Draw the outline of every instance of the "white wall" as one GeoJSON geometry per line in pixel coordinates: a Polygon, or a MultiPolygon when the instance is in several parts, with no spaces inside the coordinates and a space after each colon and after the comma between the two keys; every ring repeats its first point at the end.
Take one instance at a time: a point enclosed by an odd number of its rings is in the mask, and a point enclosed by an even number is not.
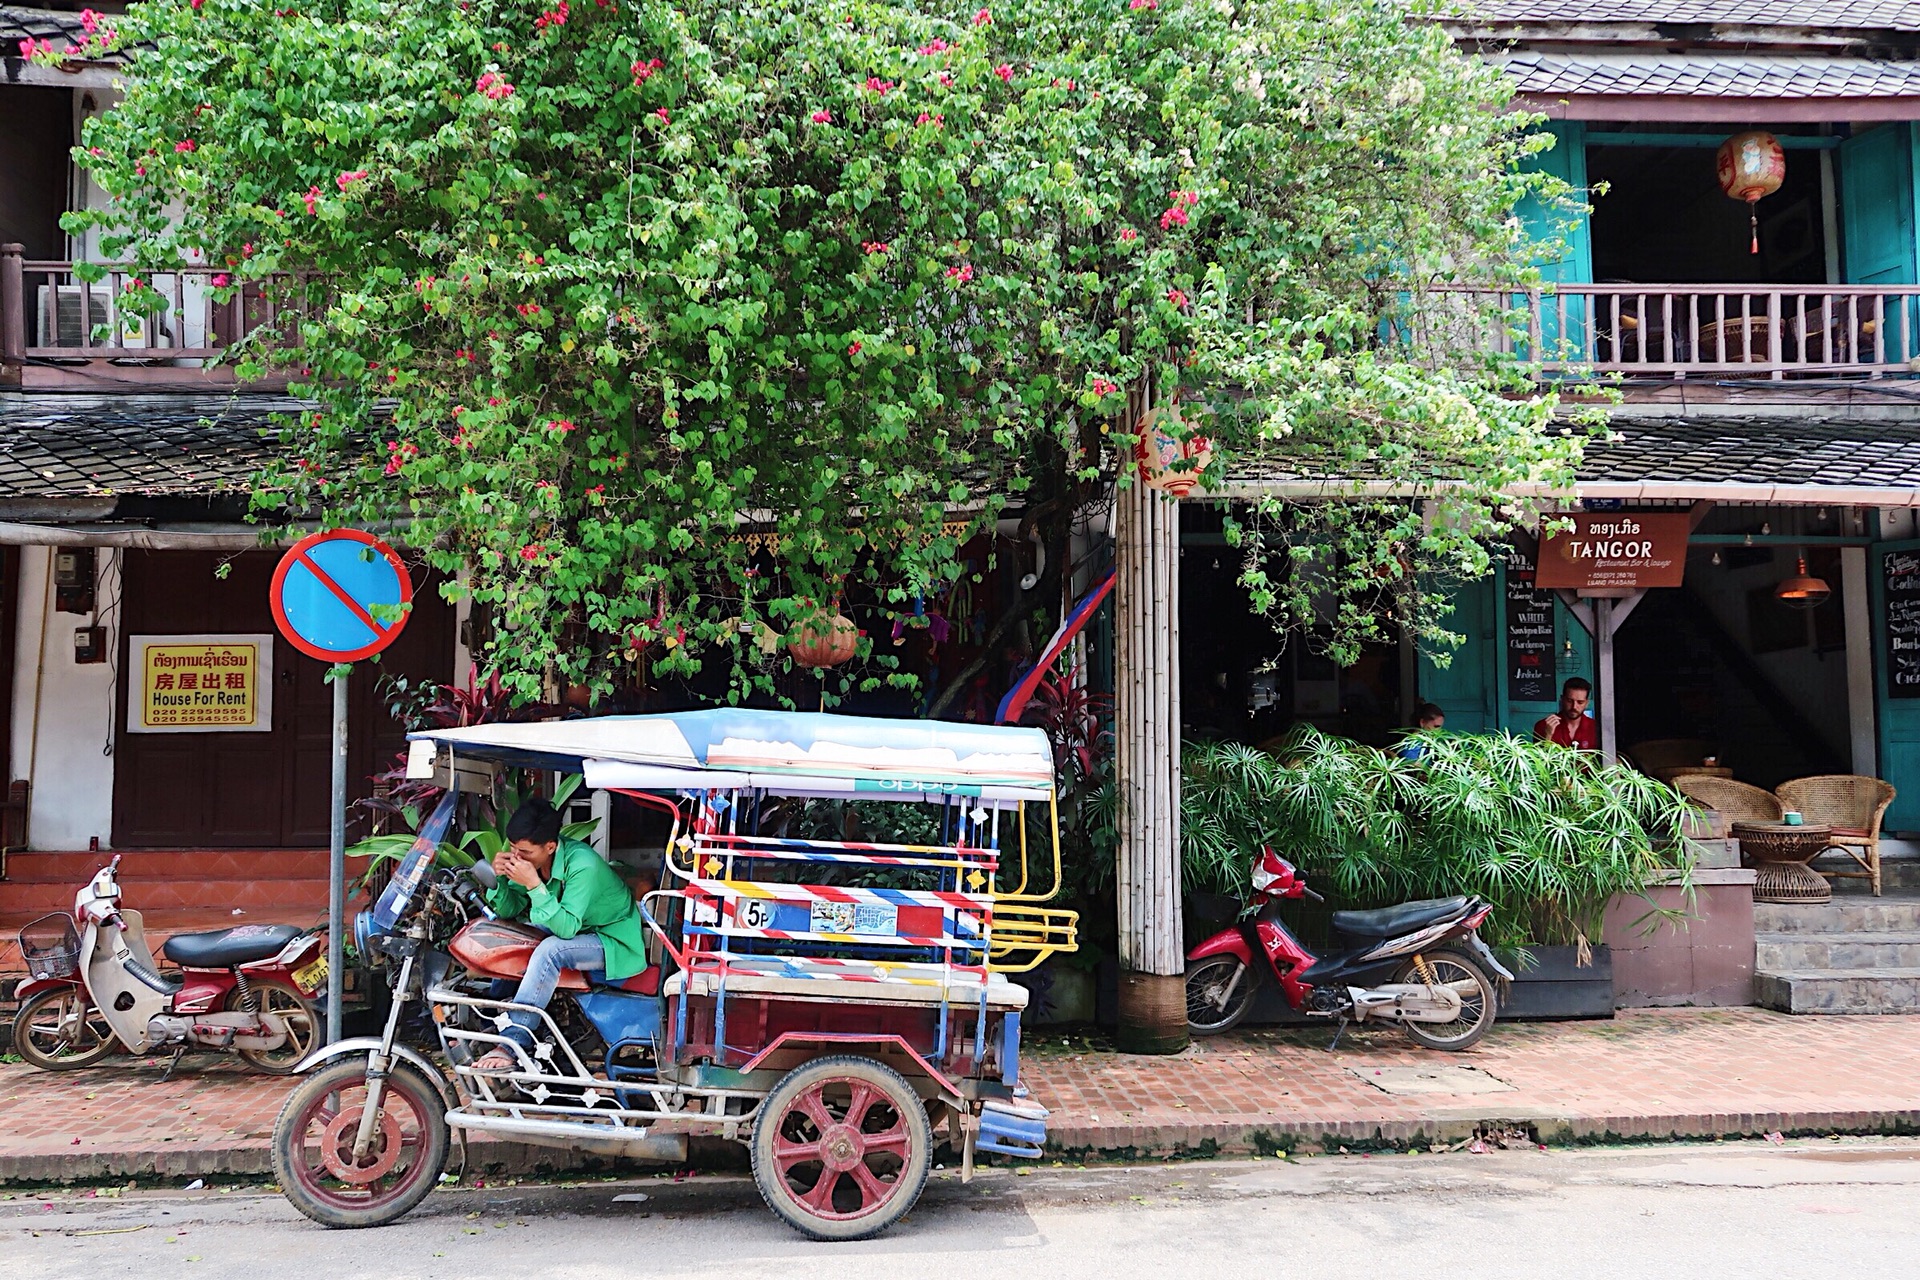
{"type": "Polygon", "coordinates": [[[11,755],[14,776],[32,782],[28,840],[32,849],[84,850],[94,836],[107,848],[112,818],[113,758],[102,750],[118,741],[120,727],[114,694],[119,652],[120,553],[106,548],[96,549],[96,610],[93,615],[53,612],[50,586],[51,548],[26,546],[21,552],[11,755]],[[91,625],[106,625],[109,662],[81,665],[73,660],[74,630],[91,625]]]}

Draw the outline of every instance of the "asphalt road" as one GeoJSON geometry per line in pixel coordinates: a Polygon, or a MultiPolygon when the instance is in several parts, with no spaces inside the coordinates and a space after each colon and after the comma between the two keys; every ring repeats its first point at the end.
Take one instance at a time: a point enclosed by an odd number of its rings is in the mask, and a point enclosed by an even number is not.
{"type": "Polygon", "coordinates": [[[1920,1143],[1888,1140],[1736,1144],[1605,1150],[1231,1161],[1123,1168],[1040,1168],[1023,1177],[995,1169],[969,1187],[940,1172],[915,1212],[886,1237],[851,1245],[812,1244],[790,1233],[765,1211],[749,1181],[731,1177],[439,1191],[405,1221],[377,1231],[325,1232],[258,1187],[106,1195],[17,1193],[0,1203],[0,1245],[11,1275],[50,1278],[146,1275],[350,1280],[398,1277],[697,1277],[703,1280],[914,1280],[968,1276],[1062,1280],[1173,1280],[1177,1277],[1415,1277],[1536,1280],[1678,1276],[1694,1280],[1920,1277],[1920,1143]]]}

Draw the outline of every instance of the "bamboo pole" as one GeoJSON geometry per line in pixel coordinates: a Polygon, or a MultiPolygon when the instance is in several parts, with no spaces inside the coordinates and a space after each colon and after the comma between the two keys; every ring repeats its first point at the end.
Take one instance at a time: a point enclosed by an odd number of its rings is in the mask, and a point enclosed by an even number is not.
{"type": "MultiPolygon", "coordinates": [[[[1123,808],[1117,870],[1120,982],[1118,1045],[1127,1052],[1175,1053],[1187,1045],[1179,853],[1179,789],[1178,502],[1136,479],[1116,493],[1116,755],[1123,808]]],[[[1135,423],[1151,408],[1150,392],[1133,395],[1135,423]]]]}

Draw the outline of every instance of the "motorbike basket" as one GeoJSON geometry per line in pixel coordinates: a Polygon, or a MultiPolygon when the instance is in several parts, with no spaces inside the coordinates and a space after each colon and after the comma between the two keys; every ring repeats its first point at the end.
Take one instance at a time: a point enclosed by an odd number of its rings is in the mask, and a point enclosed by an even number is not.
{"type": "Polygon", "coordinates": [[[34,920],[19,932],[18,941],[30,975],[35,979],[56,978],[73,978],[78,976],[79,940],[72,918],[66,914],[55,913],[34,920]]]}

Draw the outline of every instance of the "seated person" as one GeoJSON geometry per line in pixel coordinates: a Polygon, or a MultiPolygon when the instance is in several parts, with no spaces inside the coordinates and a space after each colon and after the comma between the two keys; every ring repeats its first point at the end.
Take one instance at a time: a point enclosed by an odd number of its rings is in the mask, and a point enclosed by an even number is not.
{"type": "MultiPolygon", "coordinates": [[[[1443,709],[1431,702],[1423,702],[1415,709],[1415,731],[1437,731],[1444,728],[1445,714],[1443,709]]],[[[1407,760],[1417,761],[1425,754],[1426,746],[1418,741],[1409,740],[1402,744],[1399,754],[1407,760]]]]}
{"type": "MultiPolygon", "coordinates": [[[[511,815],[505,831],[509,843],[493,860],[500,879],[488,896],[489,905],[504,919],[525,919],[552,935],[539,943],[512,999],[516,1003],[544,1008],[553,996],[562,970],[603,971],[607,981],[617,983],[642,971],[647,964],[643,926],[632,893],[616,871],[586,842],[560,836],[560,815],[543,799],[530,799],[511,815]]],[[[530,1013],[517,1012],[505,1035],[531,1051],[538,1019],[530,1013]]],[[[491,1050],[476,1066],[491,1074],[516,1069],[513,1056],[504,1047],[491,1050]]]]}
{"type": "Polygon", "coordinates": [[[1557,711],[1537,721],[1533,731],[1539,740],[1580,750],[1598,750],[1597,728],[1592,719],[1586,714],[1591,696],[1591,684],[1583,678],[1574,677],[1567,680],[1563,686],[1557,711]]]}

